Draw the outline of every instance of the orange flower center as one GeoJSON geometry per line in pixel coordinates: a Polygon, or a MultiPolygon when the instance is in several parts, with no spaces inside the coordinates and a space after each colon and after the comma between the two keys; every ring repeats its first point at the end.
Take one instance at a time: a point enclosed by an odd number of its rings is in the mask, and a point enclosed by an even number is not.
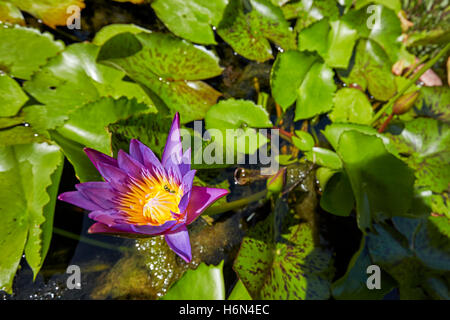
{"type": "Polygon", "coordinates": [[[140,180],[131,178],[128,186],[130,191],[121,195],[118,200],[118,206],[125,216],[128,223],[143,225],[161,225],[168,221],[175,220],[174,214],[180,214],[178,205],[184,192],[177,182],[172,179],[160,174],[153,175],[144,172],[140,180]]]}

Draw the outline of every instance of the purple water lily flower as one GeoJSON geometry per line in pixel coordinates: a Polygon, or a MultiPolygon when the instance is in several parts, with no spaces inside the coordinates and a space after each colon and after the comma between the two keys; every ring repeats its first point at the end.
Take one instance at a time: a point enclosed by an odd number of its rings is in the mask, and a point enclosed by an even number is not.
{"type": "Polygon", "coordinates": [[[116,159],[92,149],[88,148],[84,149],[87,155],[104,178],[105,182],[88,182],[75,185],[77,190],[60,194],[58,199],[91,211],[88,216],[97,222],[90,227],[89,233],[132,234],[156,236],[163,235],[170,248],[187,262],[192,261],[191,248],[189,236],[186,226],[193,222],[202,212],[214,202],[228,193],[226,189],[193,186],[193,181],[196,171],[190,169],[191,149],[188,149],[183,155],[180,134],[179,113],[174,118],[163,153],[161,162],[149,148],[137,140],[131,140],[129,154],[120,150],[116,159]]]}

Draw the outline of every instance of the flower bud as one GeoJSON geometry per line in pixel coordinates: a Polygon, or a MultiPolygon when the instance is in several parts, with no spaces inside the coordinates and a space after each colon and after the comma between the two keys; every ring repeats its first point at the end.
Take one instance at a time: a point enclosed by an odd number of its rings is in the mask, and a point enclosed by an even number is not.
{"type": "Polygon", "coordinates": [[[404,95],[398,99],[395,103],[393,107],[393,113],[396,115],[400,115],[406,113],[414,104],[419,94],[418,90],[404,95]]]}
{"type": "Polygon", "coordinates": [[[280,193],[283,189],[285,182],[285,177],[286,167],[285,167],[281,169],[276,173],[276,174],[268,178],[267,183],[267,189],[269,193],[276,194],[280,193]]]}

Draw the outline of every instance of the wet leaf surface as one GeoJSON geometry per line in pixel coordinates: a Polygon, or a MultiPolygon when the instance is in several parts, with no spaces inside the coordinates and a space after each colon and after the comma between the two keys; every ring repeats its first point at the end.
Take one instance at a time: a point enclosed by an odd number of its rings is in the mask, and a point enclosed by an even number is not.
{"type": "Polygon", "coordinates": [[[122,33],[108,40],[102,47],[98,60],[104,63],[124,70],[129,77],[152,90],[165,104],[170,110],[180,112],[182,123],[203,118],[206,112],[216,101],[221,94],[200,80],[219,75],[223,71],[218,64],[218,58],[211,52],[166,34],[151,33],[153,34],[142,33],[135,35],[128,33],[122,33]]]}
{"type": "Polygon", "coordinates": [[[64,49],[64,44],[60,41],[55,41],[52,35],[48,33],[41,33],[35,29],[18,26],[9,26],[5,24],[0,24],[0,37],[2,40],[0,44],[0,70],[14,77],[22,79],[29,79],[33,73],[46,63],[48,58],[52,57],[64,49]]]}
{"type": "MultiPolygon", "coordinates": [[[[0,227],[0,234],[4,235],[0,240],[0,248],[4,255],[0,263],[0,289],[11,293],[12,282],[25,248],[26,258],[36,275],[42,265],[49,242],[52,232],[51,228],[41,229],[45,221],[53,218],[54,206],[46,206],[50,201],[54,203],[56,196],[54,189],[51,193],[51,199],[45,190],[52,184],[52,175],[62,163],[62,158],[58,147],[44,143],[40,144],[34,143],[5,147],[1,147],[0,158],[1,163],[0,182],[0,187],[8,192],[1,192],[0,208],[3,214],[4,221],[0,227]]],[[[53,178],[54,182],[58,185],[60,171],[53,178]]]]}
{"type": "Polygon", "coordinates": [[[187,2],[182,0],[157,0],[151,4],[157,15],[174,34],[178,36],[193,42],[203,44],[216,44],[214,37],[214,33],[211,27],[217,27],[222,18],[223,14],[228,3],[228,0],[214,0],[210,1],[200,0],[196,0],[187,2]]]}
{"type": "Polygon", "coordinates": [[[269,40],[273,42],[285,50],[296,49],[296,41],[295,36],[283,15],[282,11],[267,0],[250,0],[249,3],[251,8],[247,8],[240,0],[230,0],[230,4],[226,9],[222,20],[218,27],[217,32],[227,43],[231,45],[236,52],[248,59],[262,62],[267,60],[273,58],[272,51],[269,40]]]}
{"type": "Polygon", "coordinates": [[[440,193],[448,189],[448,184],[450,180],[450,152],[448,149],[450,142],[450,126],[434,119],[419,118],[405,123],[403,128],[399,134],[390,135],[391,139],[397,148],[399,153],[406,163],[415,170],[416,182],[417,186],[431,188],[432,192],[440,193]]]}

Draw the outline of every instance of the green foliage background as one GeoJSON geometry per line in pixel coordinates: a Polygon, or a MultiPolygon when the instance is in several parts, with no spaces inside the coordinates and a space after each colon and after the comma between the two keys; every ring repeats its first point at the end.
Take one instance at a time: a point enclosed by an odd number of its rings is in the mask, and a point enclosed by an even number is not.
{"type": "MultiPolygon", "coordinates": [[[[283,0],[179,0],[129,1],[143,10],[154,13],[157,28],[152,30],[133,24],[109,24],[98,30],[85,42],[65,29],[68,5],[77,5],[82,9],[90,4],[81,0],[45,1],[24,1],[0,0],[0,217],[0,290],[11,293],[15,274],[23,254],[36,276],[43,265],[51,239],[55,206],[64,158],[74,167],[77,178],[83,182],[102,179],[82,150],[86,146],[114,156],[119,148],[126,149],[130,139],[138,138],[160,155],[174,112],[180,112],[182,124],[204,119],[206,129],[243,129],[246,135],[257,135],[258,145],[237,150],[250,155],[269,141],[254,129],[280,127],[285,144],[279,159],[281,165],[313,163],[321,192],[318,202],[323,210],[342,219],[351,216],[362,233],[361,243],[342,278],[334,278],[332,247],[319,240],[316,219],[299,219],[286,194],[271,194],[272,212],[245,236],[233,267],[239,279],[229,299],[381,299],[395,287],[404,299],[449,299],[450,243],[449,183],[450,179],[450,90],[448,86],[449,10],[447,1],[323,0],[319,1],[283,0]],[[241,61],[270,64],[270,90],[263,90],[255,83],[256,97],[252,99],[224,95],[216,84],[227,71],[223,47],[231,48],[241,61]],[[382,267],[383,291],[367,290],[365,284],[367,267],[373,263],[382,267]],[[418,76],[429,68],[432,76],[441,85],[429,86],[426,78],[418,76]],[[412,92],[415,98],[406,106],[398,98],[412,92]],[[42,22],[33,26],[23,11],[42,22]],[[426,66],[414,75],[418,61],[426,66]],[[378,20],[375,28],[368,23],[375,16],[378,20]]],[[[226,299],[221,263],[218,267],[201,265],[195,271],[189,270],[167,295],[165,299],[226,299]],[[185,293],[194,283],[197,291],[187,297],[185,293]]],[[[203,145],[223,149],[219,141],[202,141],[203,145]]]]}

